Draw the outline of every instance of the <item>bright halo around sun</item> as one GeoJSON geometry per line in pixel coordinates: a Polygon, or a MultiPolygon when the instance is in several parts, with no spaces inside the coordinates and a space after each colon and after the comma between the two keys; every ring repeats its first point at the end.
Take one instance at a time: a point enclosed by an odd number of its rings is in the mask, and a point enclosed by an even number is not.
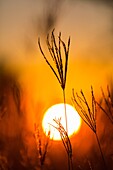
{"type": "MultiPolygon", "coordinates": [[[[50,138],[54,140],[61,140],[60,134],[58,130],[54,127],[57,127],[57,125],[53,119],[59,120],[58,119],[60,118],[61,119],[61,123],[66,130],[66,126],[65,119],[65,113],[64,104],[62,103],[60,104],[58,104],[54,105],[47,110],[44,115],[42,123],[43,131],[44,129],[45,134],[48,134],[49,130],[50,132],[50,138]]],[[[81,119],[77,112],[74,108],[74,107],[68,104],[66,104],[66,113],[67,117],[68,131],[68,135],[70,136],[79,131],[81,124],[81,119]]]]}

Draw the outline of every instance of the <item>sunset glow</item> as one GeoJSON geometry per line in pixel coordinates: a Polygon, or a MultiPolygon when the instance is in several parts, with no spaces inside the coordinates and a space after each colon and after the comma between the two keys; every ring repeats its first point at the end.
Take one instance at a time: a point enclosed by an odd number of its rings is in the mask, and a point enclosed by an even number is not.
{"type": "Polygon", "coordinates": [[[0,0],[0,170],[91,170],[113,170],[113,0],[22,0],[0,0]]]}
{"type": "MultiPolygon", "coordinates": [[[[44,132],[46,133],[44,134],[48,134],[48,131],[50,131],[50,138],[54,140],[61,140],[60,134],[58,130],[56,129],[57,125],[54,120],[54,119],[59,120],[57,119],[61,118],[61,123],[65,129],[65,115],[64,104],[62,103],[60,104],[53,105],[52,107],[51,107],[45,112],[42,124],[44,132]],[[54,127],[52,126],[56,126],[54,127]]],[[[81,119],[78,114],[77,112],[71,105],[67,104],[66,105],[67,122],[68,124],[68,135],[70,136],[79,131],[81,124],[81,119]]]]}

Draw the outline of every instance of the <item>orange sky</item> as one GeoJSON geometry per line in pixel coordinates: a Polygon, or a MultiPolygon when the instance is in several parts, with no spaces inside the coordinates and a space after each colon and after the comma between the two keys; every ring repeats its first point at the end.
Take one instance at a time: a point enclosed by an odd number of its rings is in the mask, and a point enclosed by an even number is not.
{"type": "MultiPolygon", "coordinates": [[[[103,4],[94,3],[81,1],[77,3],[70,3],[67,0],[63,5],[59,13],[58,18],[54,26],[55,28],[55,32],[56,38],[60,30],[62,33],[62,39],[66,42],[69,36],[71,37],[71,43],[69,57],[69,64],[67,77],[66,90],[66,94],[67,102],[71,104],[72,88],[74,88],[78,93],[82,88],[89,97],[90,87],[93,84],[95,93],[99,96],[100,90],[100,86],[106,88],[109,81],[113,76],[113,61],[112,56],[113,52],[112,48],[113,44],[111,31],[112,27],[111,21],[112,17],[112,11],[110,7],[103,4]]],[[[15,69],[19,68],[20,74],[20,81],[23,83],[31,102],[34,108],[34,113],[36,109],[41,102],[43,106],[41,111],[42,113],[49,107],[54,104],[59,102],[63,102],[62,92],[61,88],[53,74],[41,55],[37,44],[37,40],[38,36],[40,36],[43,48],[46,54],[48,54],[43,42],[46,40],[45,34],[41,33],[41,27],[44,27],[44,23],[36,29],[35,25],[32,23],[35,19],[42,15],[39,5],[42,10],[43,8],[42,4],[33,4],[30,1],[26,6],[26,1],[21,5],[22,2],[17,4],[13,2],[12,4],[10,1],[10,5],[3,3],[2,13],[3,15],[2,21],[1,38],[0,42],[2,45],[0,49],[1,57],[4,53],[9,66],[12,60],[15,69]],[[21,15],[17,14],[21,8],[21,15]],[[7,8],[7,14],[5,12],[7,8]],[[32,8],[28,8],[31,6],[32,5],[32,8]]]]}
{"type": "MultiPolygon", "coordinates": [[[[5,59],[8,72],[10,74],[9,69],[18,74],[18,78],[22,88],[22,98],[21,102],[22,115],[17,114],[15,106],[12,102],[13,98],[9,99],[9,107],[8,114],[1,119],[1,129],[0,133],[7,137],[7,136],[14,137],[18,134],[22,136],[23,143],[28,152],[29,160],[33,161],[34,149],[34,131],[34,123],[40,126],[41,125],[43,116],[49,107],[55,104],[63,102],[62,90],[56,78],[41,54],[38,45],[38,37],[40,37],[42,47],[48,59],[50,59],[50,57],[45,43],[48,30],[51,35],[51,30],[55,27],[55,37],[57,38],[60,30],[62,33],[62,39],[67,44],[68,37],[71,36],[71,41],[68,66],[66,88],[66,102],[71,104],[72,88],[79,93],[81,88],[89,102],[90,101],[91,93],[91,84],[93,87],[95,96],[98,100],[102,96],[100,87],[103,87],[105,92],[107,85],[113,81],[113,10],[111,6],[101,0],[55,0],[0,0],[0,63],[5,59]],[[62,1],[62,4],[57,3],[62,1]],[[51,24],[49,28],[48,23],[51,24]]],[[[84,161],[93,160],[94,158],[94,166],[96,169],[97,163],[100,163],[100,157],[97,157],[98,151],[97,143],[94,135],[90,128],[84,123],[82,123],[80,130],[75,136],[73,135],[71,139],[73,148],[74,162],[79,169],[79,165],[84,165],[84,161]]],[[[112,165],[112,128],[109,120],[106,115],[100,111],[97,117],[97,129],[102,146],[106,154],[106,158],[110,158],[110,163],[108,160],[108,164],[112,165]]],[[[66,155],[61,142],[54,142],[54,144],[50,146],[48,160],[54,170],[54,164],[56,169],[62,169],[66,166],[66,155]],[[63,161],[63,168],[60,166],[63,161]]],[[[17,166],[15,160],[18,159],[15,155],[17,151],[13,152],[13,157],[10,158],[10,151],[12,156],[12,150],[19,149],[19,153],[21,152],[21,148],[17,148],[17,143],[13,146],[12,141],[8,142],[6,137],[6,147],[1,148],[4,150],[6,148],[5,154],[11,159],[11,166],[14,162],[16,168],[17,166]],[[12,147],[9,147],[10,143],[12,147]]]]}

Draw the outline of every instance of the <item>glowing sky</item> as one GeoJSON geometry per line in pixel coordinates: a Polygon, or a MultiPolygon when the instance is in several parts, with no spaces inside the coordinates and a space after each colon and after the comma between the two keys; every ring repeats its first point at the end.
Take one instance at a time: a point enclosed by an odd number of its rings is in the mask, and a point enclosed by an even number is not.
{"type": "MultiPolygon", "coordinates": [[[[69,36],[71,37],[71,43],[69,55],[69,60],[66,87],[66,100],[71,105],[72,89],[73,87],[77,93],[82,89],[84,92],[86,97],[90,98],[91,84],[94,88],[94,92],[96,96],[100,100],[102,94],[100,89],[101,85],[106,91],[106,87],[113,78],[113,2],[110,0],[36,0],[0,0],[0,63],[5,60],[9,78],[11,77],[9,69],[18,75],[18,79],[22,88],[22,115],[17,114],[13,107],[12,102],[13,99],[10,99],[10,90],[9,93],[9,103],[7,103],[9,109],[8,113],[1,120],[0,126],[1,128],[0,134],[4,135],[3,142],[2,139],[2,135],[0,140],[1,144],[5,141],[4,147],[0,147],[10,159],[9,161],[15,165],[14,169],[17,168],[17,155],[18,153],[32,164],[34,152],[34,139],[33,135],[34,129],[34,121],[40,125],[45,111],[52,105],[63,102],[62,90],[57,80],[43,58],[40,52],[37,41],[40,36],[42,48],[49,59],[49,54],[45,43],[47,32],[51,33],[51,29],[55,28],[56,39],[60,31],[62,32],[62,38],[66,44],[69,36]],[[25,145],[25,149],[27,148],[28,159],[24,156],[24,152],[20,148],[16,147],[21,145],[18,136],[17,137],[17,143],[15,143],[15,137],[18,133],[22,138],[22,146],[25,145]],[[8,142],[7,136],[14,137],[13,141],[8,142]],[[15,149],[15,153],[11,151],[15,149]]],[[[95,141],[94,135],[88,127],[82,122],[81,132],[71,139],[73,147],[74,162],[79,169],[79,165],[83,165],[84,170],[84,163],[89,169],[88,158],[90,161],[94,160],[94,165],[97,170],[95,161],[99,160],[97,144],[95,141]]],[[[109,121],[104,113],[98,113],[97,128],[99,127],[99,136],[103,145],[103,148],[109,160],[108,163],[111,167],[113,161],[112,144],[112,128],[109,121]]],[[[62,143],[56,143],[50,146],[50,150],[51,159],[47,158],[49,162],[48,165],[51,165],[53,169],[66,169],[66,157],[62,143]],[[60,166],[63,161],[63,168],[60,166]]],[[[21,165],[22,161],[23,160],[19,160],[21,165]]],[[[3,93],[6,94],[7,90],[3,93]]]]}
{"type": "Polygon", "coordinates": [[[113,14],[111,6],[105,3],[100,2],[100,3],[92,1],[60,1],[56,3],[56,1],[50,1],[50,5],[44,0],[33,1],[27,0],[21,1],[7,0],[1,2],[0,10],[1,16],[1,26],[0,33],[1,37],[0,42],[0,47],[1,57],[6,57],[6,61],[10,64],[12,60],[13,64],[18,66],[21,71],[20,74],[21,79],[27,87],[30,94],[34,99],[36,101],[41,101],[47,104],[51,105],[51,101],[53,103],[62,101],[62,92],[60,87],[57,81],[52,73],[46,64],[41,55],[37,44],[37,40],[38,36],[40,36],[43,48],[46,54],[48,54],[43,42],[46,40],[46,35],[48,30],[55,28],[56,37],[61,30],[63,40],[66,42],[69,36],[71,37],[71,45],[70,49],[69,62],[67,82],[66,86],[67,94],[68,101],[70,102],[71,92],[73,86],[78,92],[81,88],[86,91],[90,90],[90,86],[92,85],[96,88],[97,94],[100,90],[100,86],[106,87],[106,85],[111,78],[113,74],[112,68],[113,64],[113,35],[112,28],[113,30],[112,20],[113,14]],[[51,25],[51,27],[46,29],[47,17],[52,13],[54,21],[51,25]],[[53,8],[56,7],[55,10],[51,10],[53,5],[57,4],[57,6],[53,6],[53,8]]]}

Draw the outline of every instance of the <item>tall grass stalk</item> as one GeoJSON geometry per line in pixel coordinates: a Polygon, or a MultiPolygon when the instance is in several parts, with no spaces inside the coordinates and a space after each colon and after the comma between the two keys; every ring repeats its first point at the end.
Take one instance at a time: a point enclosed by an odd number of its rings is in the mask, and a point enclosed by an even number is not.
{"type": "Polygon", "coordinates": [[[86,99],[86,98],[82,90],[81,91],[81,97],[77,92],[75,97],[74,88],[72,91],[72,96],[73,94],[72,100],[74,105],[80,116],[83,120],[89,127],[94,133],[98,144],[101,156],[103,161],[104,169],[107,170],[107,168],[104,156],[102,150],[98,136],[97,132],[96,119],[97,110],[96,105],[96,101],[94,95],[93,89],[91,85],[91,92],[92,100],[91,98],[92,105],[91,109],[90,106],[86,99]]]}
{"type": "Polygon", "coordinates": [[[63,90],[63,94],[64,106],[65,115],[66,125],[66,131],[68,135],[68,125],[67,120],[66,107],[66,100],[65,93],[65,89],[63,90]]]}
{"type": "Polygon", "coordinates": [[[66,108],[65,103],[66,105],[65,92],[66,80],[67,76],[68,60],[69,52],[70,42],[70,38],[69,36],[67,48],[66,45],[63,40],[62,42],[61,35],[61,31],[59,34],[58,38],[59,42],[58,40],[58,45],[57,45],[54,33],[54,29],[51,34],[51,40],[49,35],[48,33],[46,42],[50,55],[51,59],[52,57],[53,63],[54,63],[56,68],[54,68],[45,55],[42,49],[40,42],[40,38],[38,38],[38,42],[39,48],[46,62],[54,74],[58,81],[61,86],[61,87],[63,91],[63,95],[65,111],[66,128],[66,131],[68,131],[67,121],[66,108]],[[61,45],[62,45],[64,53],[64,58],[62,58],[61,45]],[[63,59],[64,59],[64,63],[63,64],[63,59]]]}
{"type": "Polygon", "coordinates": [[[50,136],[50,130],[47,135],[47,139],[44,143],[44,140],[42,138],[41,133],[38,126],[35,124],[34,123],[35,132],[34,136],[35,134],[36,145],[38,153],[38,157],[39,159],[40,165],[39,165],[41,170],[43,170],[46,157],[48,149],[49,142],[50,136]]]}
{"type": "Polygon", "coordinates": [[[51,126],[52,126],[59,131],[61,138],[63,144],[67,153],[68,157],[68,170],[73,170],[72,154],[72,148],[71,141],[70,140],[67,132],[61,123],[61,118],[57,119],[53,119],[56,124],[56,126],[55,126],[51,124],[51,126]]]}
{"type": "MultiPolygon", "coordinates": [[[[68,126],[67,122],[66,105],[65,89],[66,85],[67,72],[68,66],[68,60],[70,44],[70,38],[69,36],[67,47],[66,46],[66,45],[62,39],[61,38],[61,31],[59,34],[58,39],[58,43],[57,45],[56,39],[54,33],[54,29],[51,34],[51,39],[49,34],[48,33],[46,42],[48,50],[50,54],[50,56],[55,66],[55,69],[54,67],[47,58],[44,53],[41,46],[40,42],[40,38],[38,38],[38,42],[39,48],[46,62],[54,74],[58,81],[62,89],[63,93],[64,106],[65,112],[65,116],[66,130],[67,136],[68,134],[68,126]],[[63,52],[64,52],[62,55],[61,47],[63,48],[63,52]],[[61,56],[64,55],[64,57],[61,56]],[[64,64],[63,62],[64,60],[64,64]]],[[[68,154],[68,156],[68,161],[70,158],[68,154]]],[[[69,170],[70,170],[70,165],[68,166],[69,170]]],[[[69,162],[68,163],[69,165],[69,162]]]]}
{"type": "Polygon", "coordinates": [[[103,98],[106,108],[106,109],[103,108],[100,103],[96,101],[96,102],[99,107],[106,115],[112,124],[113,124],[113,101],[112,96],[108,85],[107,87],[107,95],[106,97],[104,91],[101,87],[102,96],[102,100],[103,98]]]}

